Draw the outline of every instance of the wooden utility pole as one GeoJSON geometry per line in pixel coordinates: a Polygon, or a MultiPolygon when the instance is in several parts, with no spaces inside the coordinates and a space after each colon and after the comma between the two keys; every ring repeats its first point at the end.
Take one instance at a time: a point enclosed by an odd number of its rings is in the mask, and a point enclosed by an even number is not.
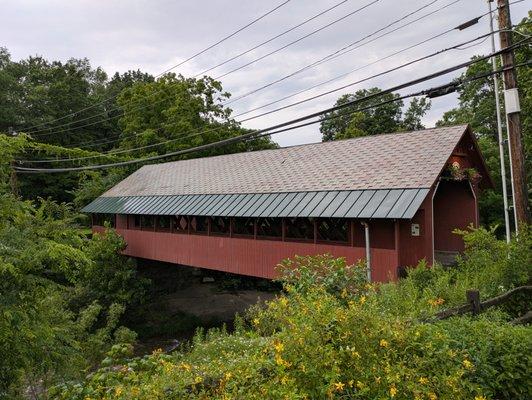
{"type": "MultiPolygon", "coordinates": [[[[528,194],[524,161],[524,152],[522,142],[522,126],[520,116],[520,112],[519,101],[517,91],[517,75],[515,67],[515,57],[513,49],[510,49],[502,53],[502,63],[505,70],[503,73],[503,79],[505,87],[505,105],[507,116],[509,147],[513,180],[514,198],[516,222],[516,227],[523,223],[529,224],[531,222],[530,217],[530,211],[528,205],[528,194]]],[[[498,6],[498,20],[501,51],[512,46],[511,22],[509,4],[509,0],[497,0],[498,6]]]]}

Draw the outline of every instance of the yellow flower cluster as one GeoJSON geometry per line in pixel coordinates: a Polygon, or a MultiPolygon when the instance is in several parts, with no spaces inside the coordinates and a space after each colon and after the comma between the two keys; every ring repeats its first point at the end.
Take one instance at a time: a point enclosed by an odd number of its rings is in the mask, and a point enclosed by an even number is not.
{"type": "Polygon", "coordinates": [[[441,305],[446,301],[442,298],[439,298],[435,299],[429,299],[428,302],[431,306],[436,307],[441,305]]]}
{"type": "Polygon", "coordinates": [[[428,379],[424,377],[420,377],[419,379],[419,383],[422,384],[426,384],[430,381],[428,379]]]}

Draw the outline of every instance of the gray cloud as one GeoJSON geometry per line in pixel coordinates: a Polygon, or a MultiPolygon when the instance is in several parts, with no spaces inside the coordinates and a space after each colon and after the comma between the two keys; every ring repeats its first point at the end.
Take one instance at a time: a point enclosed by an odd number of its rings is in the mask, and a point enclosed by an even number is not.
{"type": "MultiPolygon", "coordinates": [[[[89,58],[93,66],[100,66],[110,74],[137,68],[155,75],[176,64],[268,10],[282,1],[235,0],[225,1],[116,0],[112,1],[2,0],[2,22],[0,26],[1,45],[9,49],[15,60],[38,54],[50,59],[89,58]]],[[[224,88],[237,96],[293,71],[372,32],[428,2],[428,0],[382,0],[365,10],[270,57],[222,79],[224,88]]],[[[331,62],[319,66],[235,103],[231,107],[238,113],[306,88],[363,65],[423,39],[458,25],[486,11],[486,0],[463,0],[435,15],[373,42],[331,62]]],[[[237,36],[177,69],[185,75],[192,75],[237,54],[335,4],[338,0],[293,1],[237,36]]],[[[490,50],[489,40],[464,51],[453,51],[432,59],[305,104],[247,122],[244,126],[260,128],[330,106],[341,94],[372,86],[388,87],[468,59],[475,54],[487,54],[490,50]]],[[[476,25],[464,31],[455,31],[443,37],[269,108],[274,108],[357,80],[421,56],[488,32],[488,20],[486,16],[476,25]]],[[[215,76],[250,61],[370,2],[352,0],[293,32],[210,73],[215,76]]],[[[274,138],[283,146],[321,140],[318,127],[314,126],[278,135],[274,138]]],[[[446,110],[456,106],[456,96],[451,95],[436,99],[424,122],[431,127],[446,110]]],[[[513,23],[520,21],[530,8],[526,1],[512,6],[513,23]]],[[[446,82],[459,74],[455,73],[403,91],[404,93],[446,82]]],[[[419,16],[452,1],[439,0],[419,16]]]]}

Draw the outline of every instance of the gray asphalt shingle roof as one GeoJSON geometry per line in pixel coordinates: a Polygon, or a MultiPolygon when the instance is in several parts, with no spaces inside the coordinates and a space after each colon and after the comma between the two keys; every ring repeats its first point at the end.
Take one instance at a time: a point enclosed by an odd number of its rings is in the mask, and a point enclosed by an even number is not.
{"type": "Polygon", "coordinates": [[[432,185],[466,129],[466,125],[382,135],[284,148],[178,161],[144,166],[101,196],[105,197],[199,194],[234,194],[257,193],[294,192],[337,190],[427,188],[432,185]]]}

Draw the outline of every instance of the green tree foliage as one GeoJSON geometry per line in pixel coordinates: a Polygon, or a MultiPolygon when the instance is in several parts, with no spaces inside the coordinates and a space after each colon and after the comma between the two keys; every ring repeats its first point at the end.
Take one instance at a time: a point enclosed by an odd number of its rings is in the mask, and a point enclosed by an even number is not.
{"type": "MultiPolygon", "coordinates": [[[[388,93],[377,98],[364,101],[341,110],[324,114],[320,127],[323,141],[327,141],[393,132],[404,130],[422,129],[421,119],[430,107],[430,102],[426,99],[416,99],[412,100],[407,110],[403,113],[403,101],[399,100],[377,107],[354,113],[350,113],[357,109],[378,104],[398,98],[398,94],[388,93]],[[333,119],[325,119],[333,116],[340,116],[333,119]]],[[[374,88],[359,90],[353,94],[347,94],[342,96],[336,101],[335,106],[340,105],[372,95],[380,93],[382,89],[374,88]]]]}
{"type": "Polygon", "coordinates": [[[114,343],[133,340],[135,334],[120,326],[120,318],[127,306],[142,299],[144,282],[138,279],[132,262],[118,253],[125,247],[124,241],[112,231],[89,238],[83,235],[76,223],[76,216],[68,205],[40,199],[34,202],[22,201],[14,195],[10,165],[13,158],[27,143],[25,137],[10,138],[0,134],[0,369],[0,398],[20,398],[23,392],[30,391],[43,396],[51,383],[74,377],[86,368],[97,364],[114,343]]]}
{"type": "MultiPolygon", "coordinates": [[[[122,130],[120,148],[129,149],[157,144],[171,139],[173,142],[139,151],[134,155],[159,154],[197,146],[248,133],[230,118],[231,110],[223,106],[222,102],[230,96],[224,92],[220,83],[206,76],[200,79],[186,78],[172,74],[167,74],[156,81],[135,85],[121,93],[118,102],[125,114],[120,120],[122,130]]],[[[239,144],[193,154],[192,157],[230,153],[241,151],[276,147],[268,137],[239,144]]]]}
{"type": "Polygon", "coordinates": [[[532,235],[528,230],[510,244],[497,240],[492,231],[481,229],[463,232],[467,250],[456,269],[429,268],[421,264],[399,283],[369,284],[364,280],[363,265],[348,266],[344,259],[335,259],[331,256],[303,257],[285,261],[280,267],[285,292],[275,300],[252,309],[245,318],[238,320],[235,332],[230,334],[221,329],[197,334],[192,345],[170,355],[157,352],[147,357],[124,360],[120,352],[104,366],[81,382],[56,386],[52,398],[81,400],[87,397],[105,399],[153,398],[219,399],[234,398],[259,399],[465,399],[507,399],[528,398],[531,391],[529,354],[532,347],[531,328],[507,323],[517,315],[502,309],[489,311],[477,316],[463,316],[441,321],[432,318],[436,312],[465,303],[465,289],[479,288],[482,300],[530,281],[532,235]]]}
{"type": "MultiPolygon", "coordinates": [[[[490,174],[494,181],[495,189],[485,191],[479,199],[481,222],[485,225],[495,225],[504,226],[502,190],[502,184],[500,170],[500,160],[498,146],[496,111],[493,78],[488,77],[463,85],[458,89],[459,99],[458,107],[445,113],[437,125],[440,126],[469,123],[477,136],[481,150],[487,163],[490,174]]],[[[523,124],[523,139],[528,186],[532,186],[532,116],[532,74],[529,67],[518,68],[518,81],[520,89],[521,116],[523,124]]],[[[470,77],[492,71],[491,62],[483,61],[469,66],[463,77],[470,77]]],[[[516,63],[522,63],[532,58],[532,51],[529,45],[516,49],[516,63]]],[[[531,20],[532,12],[530,12],[528,17],[523,20],[516,29],[526,35],[532,34],[531,20]]],[[[501,113],[503,121],[503,133],[506,138],[506,131],[502,95],[502,83],[499,79],[500,86],[499,91],[501,95],[501,113]]],[[[507,186],[510,190],[510,183],[509,162],[506,158],[507,186]]],[[[517,41],[523,38],[519,35],[515,35],[514,40],[517,41]]]]}

